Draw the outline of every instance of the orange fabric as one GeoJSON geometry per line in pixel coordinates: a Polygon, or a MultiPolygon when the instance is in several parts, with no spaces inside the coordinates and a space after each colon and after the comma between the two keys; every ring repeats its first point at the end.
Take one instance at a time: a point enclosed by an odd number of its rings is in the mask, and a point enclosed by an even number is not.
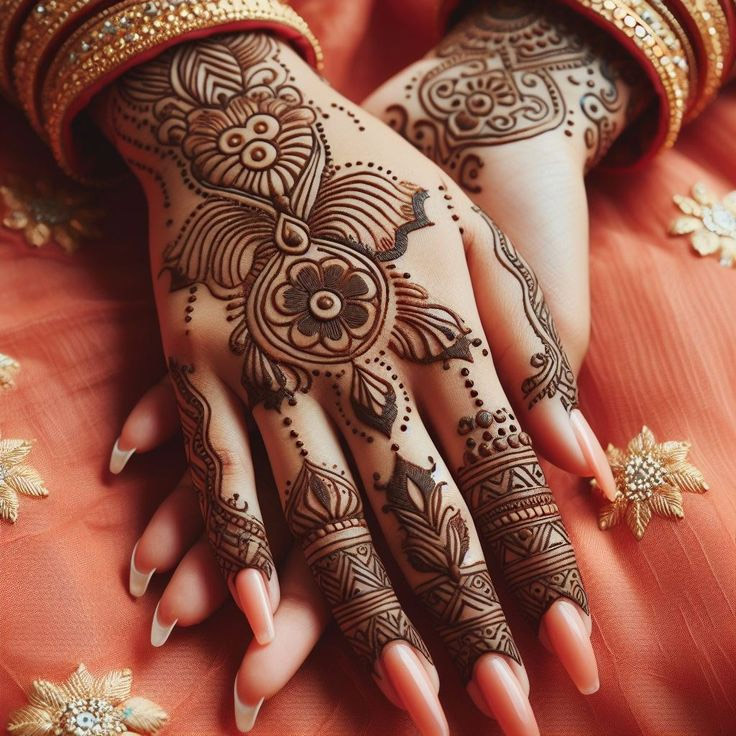
{"type": "MultiPolygon", "coordinates": [[[[534,632],[506,605],[531,678],[531,701],[545,736],[668,736],[733,734],[736,721],[736,451],[736,273],[692,254],[685,238],[667,238],[665,229],[677,212],[670,199],[701,179],[720,194],[736,187],[735,92],[732,88],[687,131],[675,149],[659,156],[636,177],[595,175],[591,180],[593,340],[581,379],[582,406],[601,439],[621,446],[646,423],[660,439],[691,439],[691,459],[706,475],[712,490],[703,496],[685,496],[686,519],[676,524],[655,518],[643,541],[637,544],[623,526],[605,534],[597,530],[595,510],[583,483],[556,470],[549,476],[575,544],[590,596],[602,690],[590,698],[578,694],[558,664],[535,640],[534,632]]],[[[96,674],[128,665],[134,669],[134,692],[159,702],[172,716],[166,733],[187,736],[234,733],[231,684],[247,638],[245,622],[230,603],[202,626],[175,632],[164,648],[155,651],[148,643],[151,616],[165,581],[155,578],[148,595],[136,602],[125,591],[130,550],[153,509],[183,469],[183,454],[175,442],[164,451],[136,459],[112,487],[105,468],[115,436],[132,401],[163,372],[145,250],[145,205],[134,184],[104,196],[110,215],[102,241],[70,258],[53,249],[35,253],[16,234],[0,227],[0,350],[22,362],[18,391],[0,395],[0,433],[37,441],[29,462],[42,473],[52,494],[46,499],[23,498],[16,526],[0,525],[0,725],[24,700],[22,690],[35,676],[64,680],[81,660],[96,674]]],[[[263,707],[254,733],[276,736],[343,736],[347,734],[415,734],[406,714],[387,704],[367,676],[356,667],[333,626],[286,689],[263,707]]],[[[420,42],[407,2],[381,6],[364,24],[368,34],[345,67],[351,77],[338,83],[358,98],[377,80],[369,54],[381,55],[383,75],[409,61],[420,42]],[[384,36],[375,33],[375,24],[397,19],[384,36]],[[389,36],[398,46],[380,47],[389,36]]],[[[425,616],[406,594],[407,607],[434,652],[442,680],[441,697],[454,734],[495,733],[495,726],[473,709],[425,616]]],[[[0,171],[42,175],[49,157],[17,115],[2,109],[0,171]]]]}

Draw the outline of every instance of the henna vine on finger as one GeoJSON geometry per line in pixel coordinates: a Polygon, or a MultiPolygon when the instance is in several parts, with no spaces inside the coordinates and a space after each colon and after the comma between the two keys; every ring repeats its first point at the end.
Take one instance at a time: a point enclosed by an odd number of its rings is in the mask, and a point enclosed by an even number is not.
{"type": "Polygon", "coordinates": [[[387,346],[402,360],[424,363],[454,359],[472,360],[463,319],[451,310],[431,300],[426,290],[395,265],[406,254],[412,232],[433,226],[424,209],[429,192],[370,162],[334,163],[319,109],[294,86],[288,67],[280,58],[278,43],[257,35],[225,36],[178,47],[127,77],[116,99],[116,117],[129,143],[147,150],[152,147],[176,163],[183,180],[201,199],[163,251],[163,271],[170,273],[172,291],[203,284],[226,305],[227,319],[232,325],[228,346],[243,359],[241,380],[250,402],[280,411],[284,402],[294,406],[300,393],[308,393],[316,376],[338,376],[349,385],[350,406],[357,421],[390,438],[398,412],[394,382],[373,372],[367,352],[387,346]],[[155,139],[154,147],[135,138],[129,132],[131,120],[155,139]]]}
{"type": "Polygon", "coordinates": [[[616,137],[626,112],[618,84],[619,70],[597,53],[587,39],[593,36],[596,46],[607,47],[607,40],[592,27],[581,28],[564,8],[551,8],[549,3],[494,1],[485,3],[459,23],[434,51],[436,61],[424,74],[413,77],[405,88],[405,102],[386,108],[388,123],[426,155],[447,169],[465,189],[476,194],[482,190],[476,181],[484,161],[477,155],[484,148],[532,138],[562,127],[566,136],[572,136],[577,121],[576,106],[581,111],[585,128],[583,134],[589,166],[601,158],[616,137]],[[567,84],[576,89],[572,95],[564,94],[567,84]],[[567,97],[578,98],[578,106],[570,105],[567,97]]]}
{"type": "Polygon", "coordinates": [[[529,436],[521,431],[514,415],[506,408],[493,411],[480,410],[473,416],[463,417],[458,423],[458,433],[466,438],[464,465],[457,471],[458,483],[483,539],[512,591],[519,599],[523,610],[537,622],[551,604],[560,597],[568,598],[588,613],[588,603],[572,545],[535,453],[529,436]]]}
{"type": "Polygon", "coordinates": [[[169,370],[175,390],[192,482],[197,493],[207,535],[219,565],[225,575],[232,575],[244,568],[258,568],[269,580],[273,573],[274,565],[264,526],[260,520],[248,512],[249,504],[239,494],[223,487],[223,463],[210,438],[211,407],[205,396],[195,385],[191,378],[195,371],[194,366],[181,364],[173,358],[169,358],[169,370]]]}
{"type": "Polygon", "coordinates": [[[383,647],[392,640],[405,640],[431,661],[431,657],[420,636],[404,613],[393,589],[387,573],[374,547],[363,513],[362,502],[358,490],[345,475],[305,460],[296,479],[287,484],[285,507],[287,521],[292,532],[301,542],[306,559],[320,588],[326,597],[336,620],[355,651],[370,671],[383,647]]]}
{"type": "Polygon", "coordinates": [[[386,484],[376,483],[376,488],[386,493],[387,502],[383,510],[395,515],[404,534],[402,549],[412,567],[418,572],[430,575],[428,579],[415,586],[415,591],[437,623],[438,630],[465,679],[469,681],[476,660],[485,652],[497,652],[521,660],[484,561],[466,563],[470,534],[461,512],[450,504],[445,497],[447,483],[434,481],[435,466],[430,457],[431,468],[426,469],[404,460],[397,452],[393,473],[386,484]]]}

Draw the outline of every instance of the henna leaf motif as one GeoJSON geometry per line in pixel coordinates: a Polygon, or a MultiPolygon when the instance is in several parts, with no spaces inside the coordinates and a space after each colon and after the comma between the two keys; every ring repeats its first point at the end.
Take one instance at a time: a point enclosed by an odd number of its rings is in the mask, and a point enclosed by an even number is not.
{"type": "Polygon", "coordinates": [[[355,364],[353,371],[353,375],[351,391],[351,403],[356,416],[361,421],[390,438],[392,427],[397,415],[396,394],[390,383],[382,379],[366,369],[355,364]]]}

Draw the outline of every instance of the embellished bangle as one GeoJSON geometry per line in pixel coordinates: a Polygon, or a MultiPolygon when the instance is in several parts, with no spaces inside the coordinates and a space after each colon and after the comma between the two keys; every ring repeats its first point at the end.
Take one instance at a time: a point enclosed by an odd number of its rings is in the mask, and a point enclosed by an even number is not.
{"type": "Polygon", "coordinates": [[[669,4],[687,29],[694,43],[698,58],[698,78],[692,96],[692,101],[685,118],[686,121],[696,117],[716,95],[725,79],[727,69],[726,57],[730,52],[730,34],[727,16],[718,0],[669,0],[669,4]]]}
{"type": "Polygon", "coordinates": [[[23,20],[30,11],[33,5],[33,0],[0,0],[0,91],[10,100],[14,102],[16,98],[12,75],[13,53],[23,20]]]}
{"type": "MultiPolygon", "coordinates": [[[[663,146],[671,146],[676,140],[682,125],[690,94],[689,67],[679,40],[668,23],[651,4],[642,0],[561,0],[582,12],[592,21],[616,37],[640,63],[652,83],[659,102],[658,116],[644,150],[639,157],[639,161],[652,155],[663,146]]],[[[619,138],[616,145],[621,146],[623,141],[631,142],[631,135],[619,138]]]]}
{"type": "Polygon", "coordinates": [[[16,96],[32,125],[41,136],[45,136],[41,120],[40,93],[46,69],[51,62],[54,53],[68,36],[91,15],[102,7],[109,5],[114,0],[41,0],[32,9],[21,28],[15,52],[15,62],[13,68],[13,74],[16,96]]]}
{"type": "Polygon", "coordinates": [[[102,11],[79,28],[61,46],[48,70],[42,93],[44,127],[53,153],[61,167],[75,177],[94,181],[103,178],[83,163],[72,138],[72,125],[80,112],[98,92],[129,69],[154,57],[176,44],[216,33],[249,30],[272,31],[290,40],[312,65],[321,68],[322,53],[318,42],[303,19],[289,7],[273,0],[126,0],[102,11]]]}
{"type": "Polygon", "coordinates": [[[724,77],[727,80],[730,73],[734,68],[734,61],[736,61],[736,3],[732,0],[720,0],[721,7],[726,19],[728,38],[728,48],[726,53],[724,77]]]}

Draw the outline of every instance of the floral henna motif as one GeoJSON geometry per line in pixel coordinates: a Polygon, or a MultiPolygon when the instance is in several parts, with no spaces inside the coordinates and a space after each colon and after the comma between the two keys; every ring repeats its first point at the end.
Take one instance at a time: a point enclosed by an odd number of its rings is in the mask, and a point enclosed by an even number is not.
{"type": "MultiPolygon", "coordinates": [[[[204,283],[214,296],[227,302],[227,320],[232,323],[230,350],[244,357],[241,380],[252,403],[279,410],[284,401],[293,405],[299,393],[309,392],[313,380],[332,365],[350,384],[351,407],[357,420],[389,437],[397,415],[395,386],[356,362],[384,335],[390,335],[387,345],[405,360],[420,363],[471,358],[463,319],[446,307],[431,302],[426,291],[395,270],[394,262],[406,253],[410,233],[432,225],[423,208],[429,193],[390,174],[372,163],[334,165],[319,113],[291,84],[287,67],[279,59],[279,46],[258,36],[224,36],[173,50],[127,78],[116,101],[117,120],[143,119],[161,152],[177,161],[186,182],[202,197],[163,252],[163,269],[170,274],[172,291],[204,283]]],[[[144,146],[128,137],[130,145],[144,146]]]]}
{"type": "Polygon", "coordinates": [[[566,105],[562,83],[580,87],[579,108],[587,122],[584,134],[589,162],[597,161],[604,155],[618,131],[616,117],[624,107],[617,86],[618,75],[614,68],[600,61],[587,41],[567,21],[563,10],[554,10],[539,2],[515,3],[494,0],[462,21],[434,51],[437,62],[423,76],[413,78],[406,88],[407,104],[390,106],[386,111],[390,124],[429,157],[450,171],[462,186],[475,193],[482,191],[475,181],[483,161],[477,155],[484,147],[510,143],[538,136],[565,125],[565,135],[571,136],[576,118],[574,109],[566,105]]]}
{"type": "Polygon", "coordinates": [[[576,603],[587,613],[588,603],[572,545],[531,443],[530,437],[520,430],[514,415],[507,409],[492,411],[480,410],[472,417],[464,417],[459,422],[458,433],[467,437],[463,466],[458,471],[458,483],[484,540],[510,588],[519,599],[522,609],[536,622],[556,599],[565,597],[576,603]]]}
{"type": "Polygon", "coordinates": [[[334,616],[355,651],[370,671],[385,644],[395,640],[405,640],[419,651],[431,662],[431,657],[419,635],[402,610],[385,569],[375,549],[364,517],[360,495],[354,485],[341,474],[305,460],[296,479],[287,485],[285,506],[287,521],[292,532],[301,542],[305,556],[319,586],[327,598],[334,616]]]}
{"type": "Polygon", "coordinates": [[[383,511],[394,513],[404,534],[402,548],[413,569],[433,576],[415,587],[415,591],[435,620],[439,632],[465,679],[470,680],[476,659],[486,652],[502,653],[520,662],[520,658],[484,561],[466,564],[465,560],[469,547],[469,531],[460,511],[449,505],[443,495],[446,483],[434,481],[435,464],[427,470],[407,461],[397,454],[393,473],[386,485],[376,484],[376,488],[386,492],[387,501],[383,511]]]}
{"type": "Polygon", "coordinates": [[[274,566],[264,527],[260,520],[248,513],[248,503],[237,493],[226,495],[223,488],[223,463],[212,444],[209,434],[211,408],[206,398],[196,387],[191,379],[194,369],[191,365],[183,365],[170,357],[169,371],[175,388],[191,476],[198,497],[208,536],[219,565],[225,575],[233,575],[243,568],[252,567],[261,570],[268,579],[273,574],[274,566]]]}
{"type": "Polygon", "coordinates": [[[505,235],[482,211],[477,210],[492,234],[495,256],[500,263],[518,282],[522,291],[524,309],[528,321],[535,334],[542,344],[543,350],[531,356],[530,363],[536,372],[524,380],[521,387],[523,395],[530,408],[543,399],[558,396],[565,409],[569,412],[578,405],[577,383],[550,312],[535,274],[505,235]]]}

